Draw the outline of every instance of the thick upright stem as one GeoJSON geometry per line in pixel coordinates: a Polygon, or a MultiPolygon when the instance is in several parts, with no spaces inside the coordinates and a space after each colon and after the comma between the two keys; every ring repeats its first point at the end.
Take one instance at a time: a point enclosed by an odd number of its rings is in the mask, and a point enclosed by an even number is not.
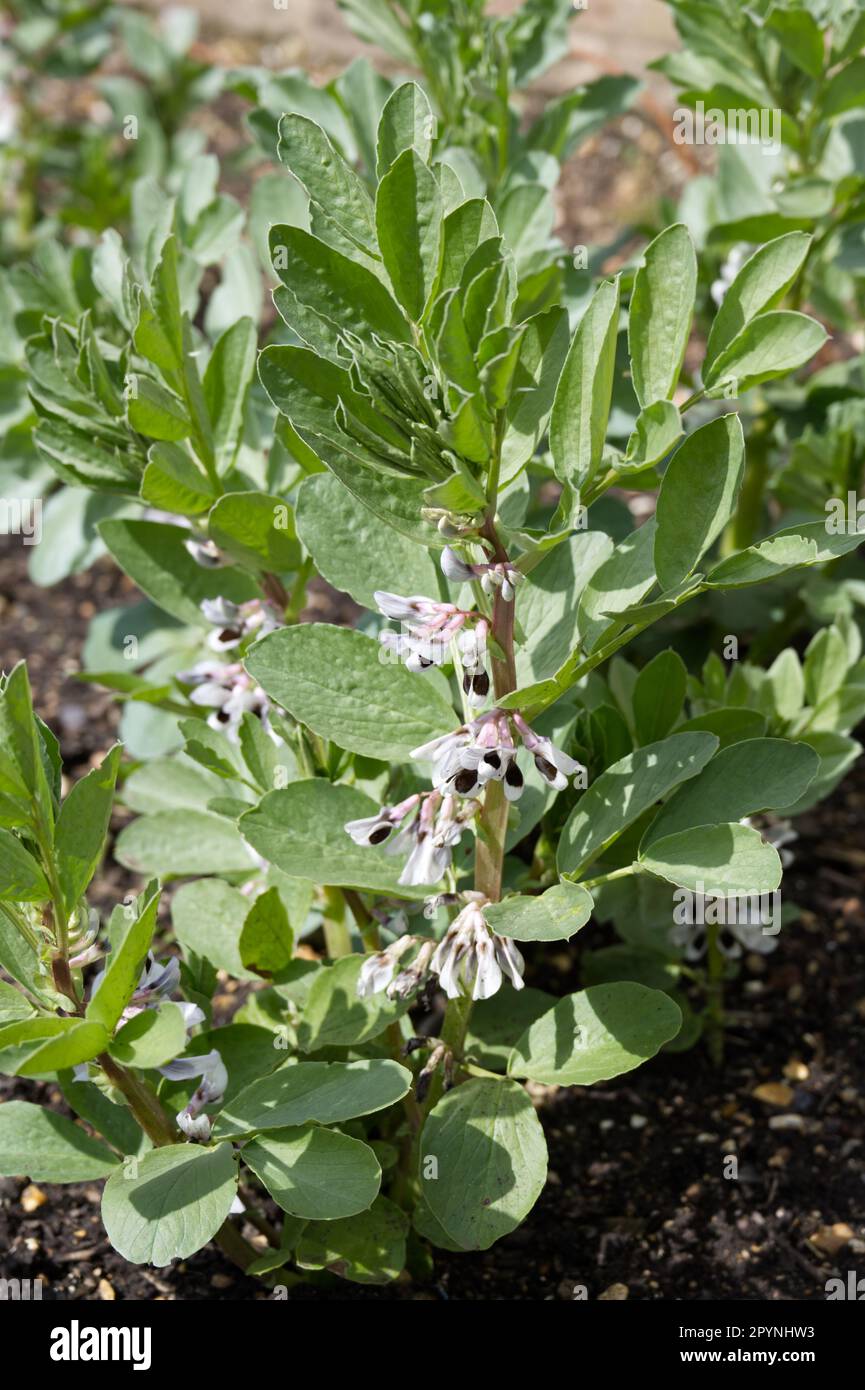
{"type": "Polygon", "coordinates": [[[336,959],[352,953],[351,934],[347,918],[347,910],[345,898],[340,889],[327,886],[324,890],[323,927],[327,954],[330,959],[336,959]]]}
{"type": "Polygon", "coordinates": [[[147,1084],[139,1079],[130,1071],[116,1063],[108,1054],[99,1055],[97,1061],[108,1078],[125,1097],[135,1118],[142,1129],[157,1147],[178,1143],[179,1137],[157,1097],[147,1084]]]}

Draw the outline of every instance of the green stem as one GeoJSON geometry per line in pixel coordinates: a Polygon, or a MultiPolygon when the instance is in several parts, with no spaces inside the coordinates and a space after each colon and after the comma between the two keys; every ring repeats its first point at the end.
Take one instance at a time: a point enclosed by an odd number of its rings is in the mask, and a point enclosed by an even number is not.
{"type": "Polygon", "coordinates": [[[135,1119],[157,1148],[178,1143],[178,1134],[156,1095],[147,1084],[126,1068],[118,1064],[106,1052],[98,1056],[96,1060],[109,1080],[124,1095],[135,1119]]]}
{"type": "Polygon", "coordinates": [[[324,911],[323,930],[328,958],[335,959],[352,954],[351,934],[347,920],[347,910],[345,896],[340,888],[324,887],[324,911]]]}
{"type": "Polygon", "coordinates": [[[585,880],[580,885],[588,890],[596,888],[604,884],[615,880],[634,875],[638,870],[638,866],[632,864],[625,867],[617,869],[591,879],[585,880]]]}
{"type": "Polygon", "coordinates": [[[367,910],[358,892],[353,889],[344,889],[343,894],[345,901],[350,909],[361,936],[365,951],[374,952],[381,949],[381,941],[378,923],[367,910]]]}
{"type": "Polygon", "coordinates": [[[314,573],[314,565],[311,555],[303,561],[296,577],[290,595],[286,596],[284,607],[285,622],[289,624],[295,624],[299,620],[299,616],[306,604],[307,583],[314,573]]]}

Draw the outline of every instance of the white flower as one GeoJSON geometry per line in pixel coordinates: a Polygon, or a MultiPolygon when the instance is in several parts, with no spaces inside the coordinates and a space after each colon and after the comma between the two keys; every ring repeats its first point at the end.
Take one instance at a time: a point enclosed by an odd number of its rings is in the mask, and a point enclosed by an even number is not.
{"type": "Polygon", "coordinates": [[[495,935],[489,927],[483,913],[482,903],[474,896],[453,922],[431,958],[430,969],[439,976],[440,985],[450,999],[470,994],[473,999],[487,999],[498,991],[506,975],[517,990],[523,988],[523,959],[513,943],[495,935]]]}
{"type": "Polygon", "coordinates": [[[410,596],[406,597],[386,591],[375,591],[373,596],[381,613],[392,620],[409,622],[433,616],[439,607],[438,602],[423,595],[410,596]]]}
{"type": "Polygon", "coordinates": [[[203,1085],[214,1098],[223,1094],[228,1082],[228,1075],[218,1050],[214,1049],[208,1053],[195,1056],[178,1057],[158,1068],[162,1075],[171,1080],[177,1081],[188,1080],[201,1076],[203,1085]]]}
{"type": "Polygon", "coordinates": [[[474,567],[462,560],[451,546],[445,546],[442,552],[441,559],[441,568],[446,578],[453,582],[471,582],[475,577],[475,571],[474,567]]]}
{"type": "Polygon", "coordinates": [[[383,810],[370,817],[362,818],[345,823],[344,828],[356,844],[363,846],[368,846],[382,844],[391,835],[394,828],[393,822],[388,819],[384,807],[383,810]]]}
{"type": "Polygon", "coordinates": [[[366,959],[361,968],[356,987],[356,991],[359,997],[368,997],[385,989],[393,980],[400,958],[414,945],[414,938],[410,935],[403,935],[396,942],[366,959]]]}
{"type": "Polygon", "coordinates": [[[547,782],[557,790],[563,790],[567,785],[567,778],[582,769],[582,765],[555,746],[548,737],[537,735],[519,714],[514,714],[514,721],[520,733],[524,746],[533,755],[536,767],[547,782]]]}
{"type": "Polygon", "coordinates": [[[205,1143],[209,1142],[212,1131],[212,1124],[209,1116],[205,1113],[193,1114],[189,1106],[177,1114],[177,1125],[189,1139],[205,1143]]]}
{"type": "Polygon", "coordinates": [[[199,566],[212,569],[226,566],[231,562],[223,554],[212,540],[204,539],[189,538],[184,540],[184,547],[199,566]]]}

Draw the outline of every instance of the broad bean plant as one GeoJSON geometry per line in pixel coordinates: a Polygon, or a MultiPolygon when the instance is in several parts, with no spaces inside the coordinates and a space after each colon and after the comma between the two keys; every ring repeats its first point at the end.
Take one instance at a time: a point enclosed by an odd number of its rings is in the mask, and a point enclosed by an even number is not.
{"type": "Polygon", "coordinates": [[[545,1087],[592,1086],[701,1038],[721,1063],[729,981],[743,953],[773,949],[795,910],[778,898],[794,815],[830,792],[862,751],[851,734],[865,707],[860,631],[849,609],[830,616],[803,654],[783,643],[770,665],[739,659],[735,628],[698,663],[681,637],[689,604],[724,598],[734,618],[769,585],[840,563],[862,540],[857,528],[798,518],[734,547],[728,541],[750,452],[740,405],[752,392],[806,370],[828,337],[821,322],[792,306],[811,241],[785,228],[754,250],[732,279],[706,337],[692,333],[701,266],[686,225],[666,226],[632,266],[591,286],[582,305],[538,291],[529,247],[546,245],[548,219],[512,222],[442,154],[423,87],[408,81],[386,98],[363,173],[308,111],[286,110],[275,123],[280,175],[306,215],[272,222],[266,234],[278,320],[261,340],[254,314],[202,327],[190,217],[171,202],[156,211],[137,247],[107,235],[89,260],[90,289],[74,305],[33,299],[26,348],[39,454],[64,482],[128,504],[100,521],[100,538],[148,602],[102,615],[88,642],[89,675],[125,701],[124,740],[64,796],[57,742],[33,710],[25,668],[15,667],[0,689],[0,996],[0,1067],[11,1076],[58,1082],[72,1118],[32,1099],[0,1105],[0,1171],[52,1182],[103,1178],[107,1238],[128,1261],[168,1264],[215,1240],[232,1260],[273,1285],[336,1276],[370,1284],[428,1270],[432,1250],[485,1250],[521,1224],[545,1185],[548,1155],[536,1104],[545,1087]],[[92,889],[116,792],[130,813],[113,852],[146,886],[100,921],[92,889]],[[561,954],[592,919],[616,924],[623,941],[582,954],[584,988],[558,997],[541,988],[548,949],[561,954]],[[354,601],[341,623],[309,620],[314,575],[354,601]],[[219,981],[229,976],[243,1003],[229,1016],[219,981]]]}

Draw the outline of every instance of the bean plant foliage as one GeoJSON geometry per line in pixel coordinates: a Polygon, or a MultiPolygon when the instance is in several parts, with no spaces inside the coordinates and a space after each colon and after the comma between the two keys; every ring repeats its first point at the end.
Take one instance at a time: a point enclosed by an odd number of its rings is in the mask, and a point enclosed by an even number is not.
{"type": "MultiPolygon", "coordinates": [[[[622,107],[633,87],[574,94],[522,134],[509,96],[559,53],[567,6],[537,0],[507,24],[483,20],[481,6],[430,5],[425,26],[408,6],[344,3],[352,23],[426,76],[389,84],[366,65],[328,90],[244,70],[228,83],[256,101],[249,125],[273,162],[253,207],[251,241],[266,263],[274,308],[263,311],[242,206],[217,191],[213,166],[194,162],[175,197],[147,172],[133,193],[131,221],[72,254],[48,238],[4,286],[28,397],[12,425],[38,451],[28,461],[88,512],[93,554],[106,549],[145,597],[96,620],[86,647],[87,676],[123,701],[123,742],[66,792],[57,740],[34,710],[23,664],[0,681],[0,1068],[10,1076],[57,1083],[67,1112],[25,1099],[0,1105],[0,1172],[48,1182],[106,1179],[101,1208],[109,1241],[129,1262],[168,1265],[215,1240],[232,1260],[271,1284],[331,1274],[374,1285],[429,1268],[430,1250],[486,1250],[524,1221],[545,1185],[548,1155],[536,1104],[543,1087],[592,1086],[704,1039],[721,1060],[724,989],[742,952],[778,945],[757,904],[774,899],[783,877],[778,824],[826,796],[861,753],[852,731],[865,712],[860,630],[847,610],[809,634],[804,656],[781,635],[769,664],[678,643],[690,613],[751,611],[761,588],[830,578],[861,541],[858,531],[827,528],[820,507],[795,510],[735,543],[757,401],[804,378],[827,341],[826,312],[804,312],[799,277],[826,278],[809,229],[772,220],[700,332],[706,271],[685,221],[672,221],[614,275],[574,265],[553,231],[552,185],[581,132],[622,107]],[[89,898],[117,797],[130,813],[113,851],[142,885],[102,923],[89,898]],[[616,925],[621,941],[582,954],[583,988],[561,996],[534,985],[591,921],[616,925]],[[300,620],[314,575],[355,601],[354,623],[300,620]],[[240,983],[243,1003],[228,1023],[213,999],[225,974],[240,983]],[[650,515],[636,527],[621,491],[651,498],[650,515]],[[706,909],[698,924],[674,914],[684,900],[706,909]],[[208,300],[204,272],[218,264],[223,281],[208,300]],[[499,87],[468,82],[479,63],[499,87]]],[[[818,57],[803,10],[774,6],[774,33],[806,82],[818,57]]],[[[850,39],[832,56],[835,111],[852,103],[850,39]]],[[[687,77],[715,78],[714,59],[687,56],[687,77]]],[[[817,125],[804,152],[819,158],[817,125]]]]}

